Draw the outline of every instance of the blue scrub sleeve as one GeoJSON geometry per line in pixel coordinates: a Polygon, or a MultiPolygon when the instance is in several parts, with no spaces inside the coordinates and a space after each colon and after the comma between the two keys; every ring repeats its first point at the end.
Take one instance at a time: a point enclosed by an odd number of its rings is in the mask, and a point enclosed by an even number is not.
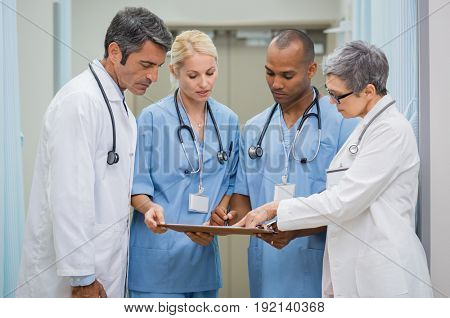
{"type": "Polygon", "coordinates": [[[228,165],[229,184],[228,188],[226,192],[227,195],[232,195],[234,192],[235,185],[239,159],[239,141],[240,135],[239,126],[239,122],[236,120],[235,124],[231,126],[232,132],[234,137],[230,146],[229,151],[230,149],[228,165]]]}
{"type": "Polygon", "coordinates": [[[353,131],[354,129],[358,124],[360,120],[356,118],[353,118],[349,119],[342,119],[340,129],[338,143],[338,151],[347,140],[349,136],[353,131]]]}
{"type": "Polygon", "coordinates": [[[235,185],[234,189],[234,193],[240,194],[242,195],[249,196],[249,193],[245,166],[247,161],[247,153],[246,146],[244,140],[245,129],[244,128],[244,133],[240,135],[239,144],[239,160],[237,170],[235,185]]]}
{"type": "Polygon", "coordinates": [[[72,287],[83,286],[87,286],[91,284],[95,281],[96,277],[95,275],[88,275],[86,276],[75,276],[71,277],[71,285],[72,287]]]}
{"type": "Polygon", "coordinates": [[[151,112],[146,110],[142,112],[137,121],[137,133],[138,133],[135,159],[134,174],[132,190],[132,195],[140,194],[144,194],[154,197],[154,186],[150,172],[151,167],[150,166],[153,147],[153,116],[151,112]]]}

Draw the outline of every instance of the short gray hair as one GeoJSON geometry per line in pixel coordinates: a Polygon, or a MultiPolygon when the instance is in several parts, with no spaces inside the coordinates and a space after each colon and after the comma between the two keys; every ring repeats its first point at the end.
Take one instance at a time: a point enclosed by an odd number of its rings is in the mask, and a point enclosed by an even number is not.
{"type": "Polygon", "coordinates": [[[377,93],[382,96],[387,94],[386,84],[389,71],[389,65],[385,54],[378,48],[368,43],[361,41],[355,41],[347,43],[343,46],[334,50],[324,61],[323,66],[323,71],[324,75],[335,75],[345,83],[347,87],[355,93],[359,93],[369,84],[374,85],[377,93]]]}
{"type": "Polygon", "coordinates": [[[140,50],[145,41],[151,41],[161,46],[166,52],[169,51],[172,41],[172,36],[165,24],[160,18],[145,8],[139,7],[127,7],[118,12],[111,22],[105,37],[104,48],[105,50],[104,57],[108,58],[108,46],[113,42],[117,43],[121,51],[122,55],[121,64],[125,65],[129,54],[140,50]]]}

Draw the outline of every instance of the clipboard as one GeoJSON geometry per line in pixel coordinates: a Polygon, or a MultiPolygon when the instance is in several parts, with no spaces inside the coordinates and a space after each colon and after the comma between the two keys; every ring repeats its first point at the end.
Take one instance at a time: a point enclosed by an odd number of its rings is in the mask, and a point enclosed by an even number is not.
{"type": "Polygon", "coordinates": [[[165,228],[180,232],[196,232],[209,233],[215,235],[226,235],[230,234],[241,235],[270,234],[276,234],[274,230],[259,228],[246,228],[230,226],[206,226],[202,225],[180,224],[158,224],[157,226],[161,228],[165,228]]]}

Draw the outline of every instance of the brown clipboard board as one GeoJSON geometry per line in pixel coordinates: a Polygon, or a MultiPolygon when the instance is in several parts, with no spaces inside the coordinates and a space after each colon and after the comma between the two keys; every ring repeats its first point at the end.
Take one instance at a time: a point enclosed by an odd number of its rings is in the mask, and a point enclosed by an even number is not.
{"type": "Polygon", "coordinates": [[[209,233],[215,235],[227,235],[231,234],[240,235],[270,234],[275,234],[276,232],[272,230],[260,228],[246,228],[230,226],[207,226],[201,225],[179,224],[158,224],[158,227],[165,228],[180,232],[196,232],[209,233]]]}

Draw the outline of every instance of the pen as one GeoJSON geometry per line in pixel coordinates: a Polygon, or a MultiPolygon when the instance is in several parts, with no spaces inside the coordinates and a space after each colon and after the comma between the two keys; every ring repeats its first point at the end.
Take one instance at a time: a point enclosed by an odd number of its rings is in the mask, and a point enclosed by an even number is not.
{"type": "Polygon", "coordinates": [[[233,146],[233,141],[231,141],[229,148],[229,156],[230,158],[231,154],[233,146]]]}
{"type": "Polygon", "coordinates": [[[227,209],[226,220],[224,220],[224,226],[229,226],[229,222],[228,213],[230,212],[229,209],[230,208],[227,209]]]}

